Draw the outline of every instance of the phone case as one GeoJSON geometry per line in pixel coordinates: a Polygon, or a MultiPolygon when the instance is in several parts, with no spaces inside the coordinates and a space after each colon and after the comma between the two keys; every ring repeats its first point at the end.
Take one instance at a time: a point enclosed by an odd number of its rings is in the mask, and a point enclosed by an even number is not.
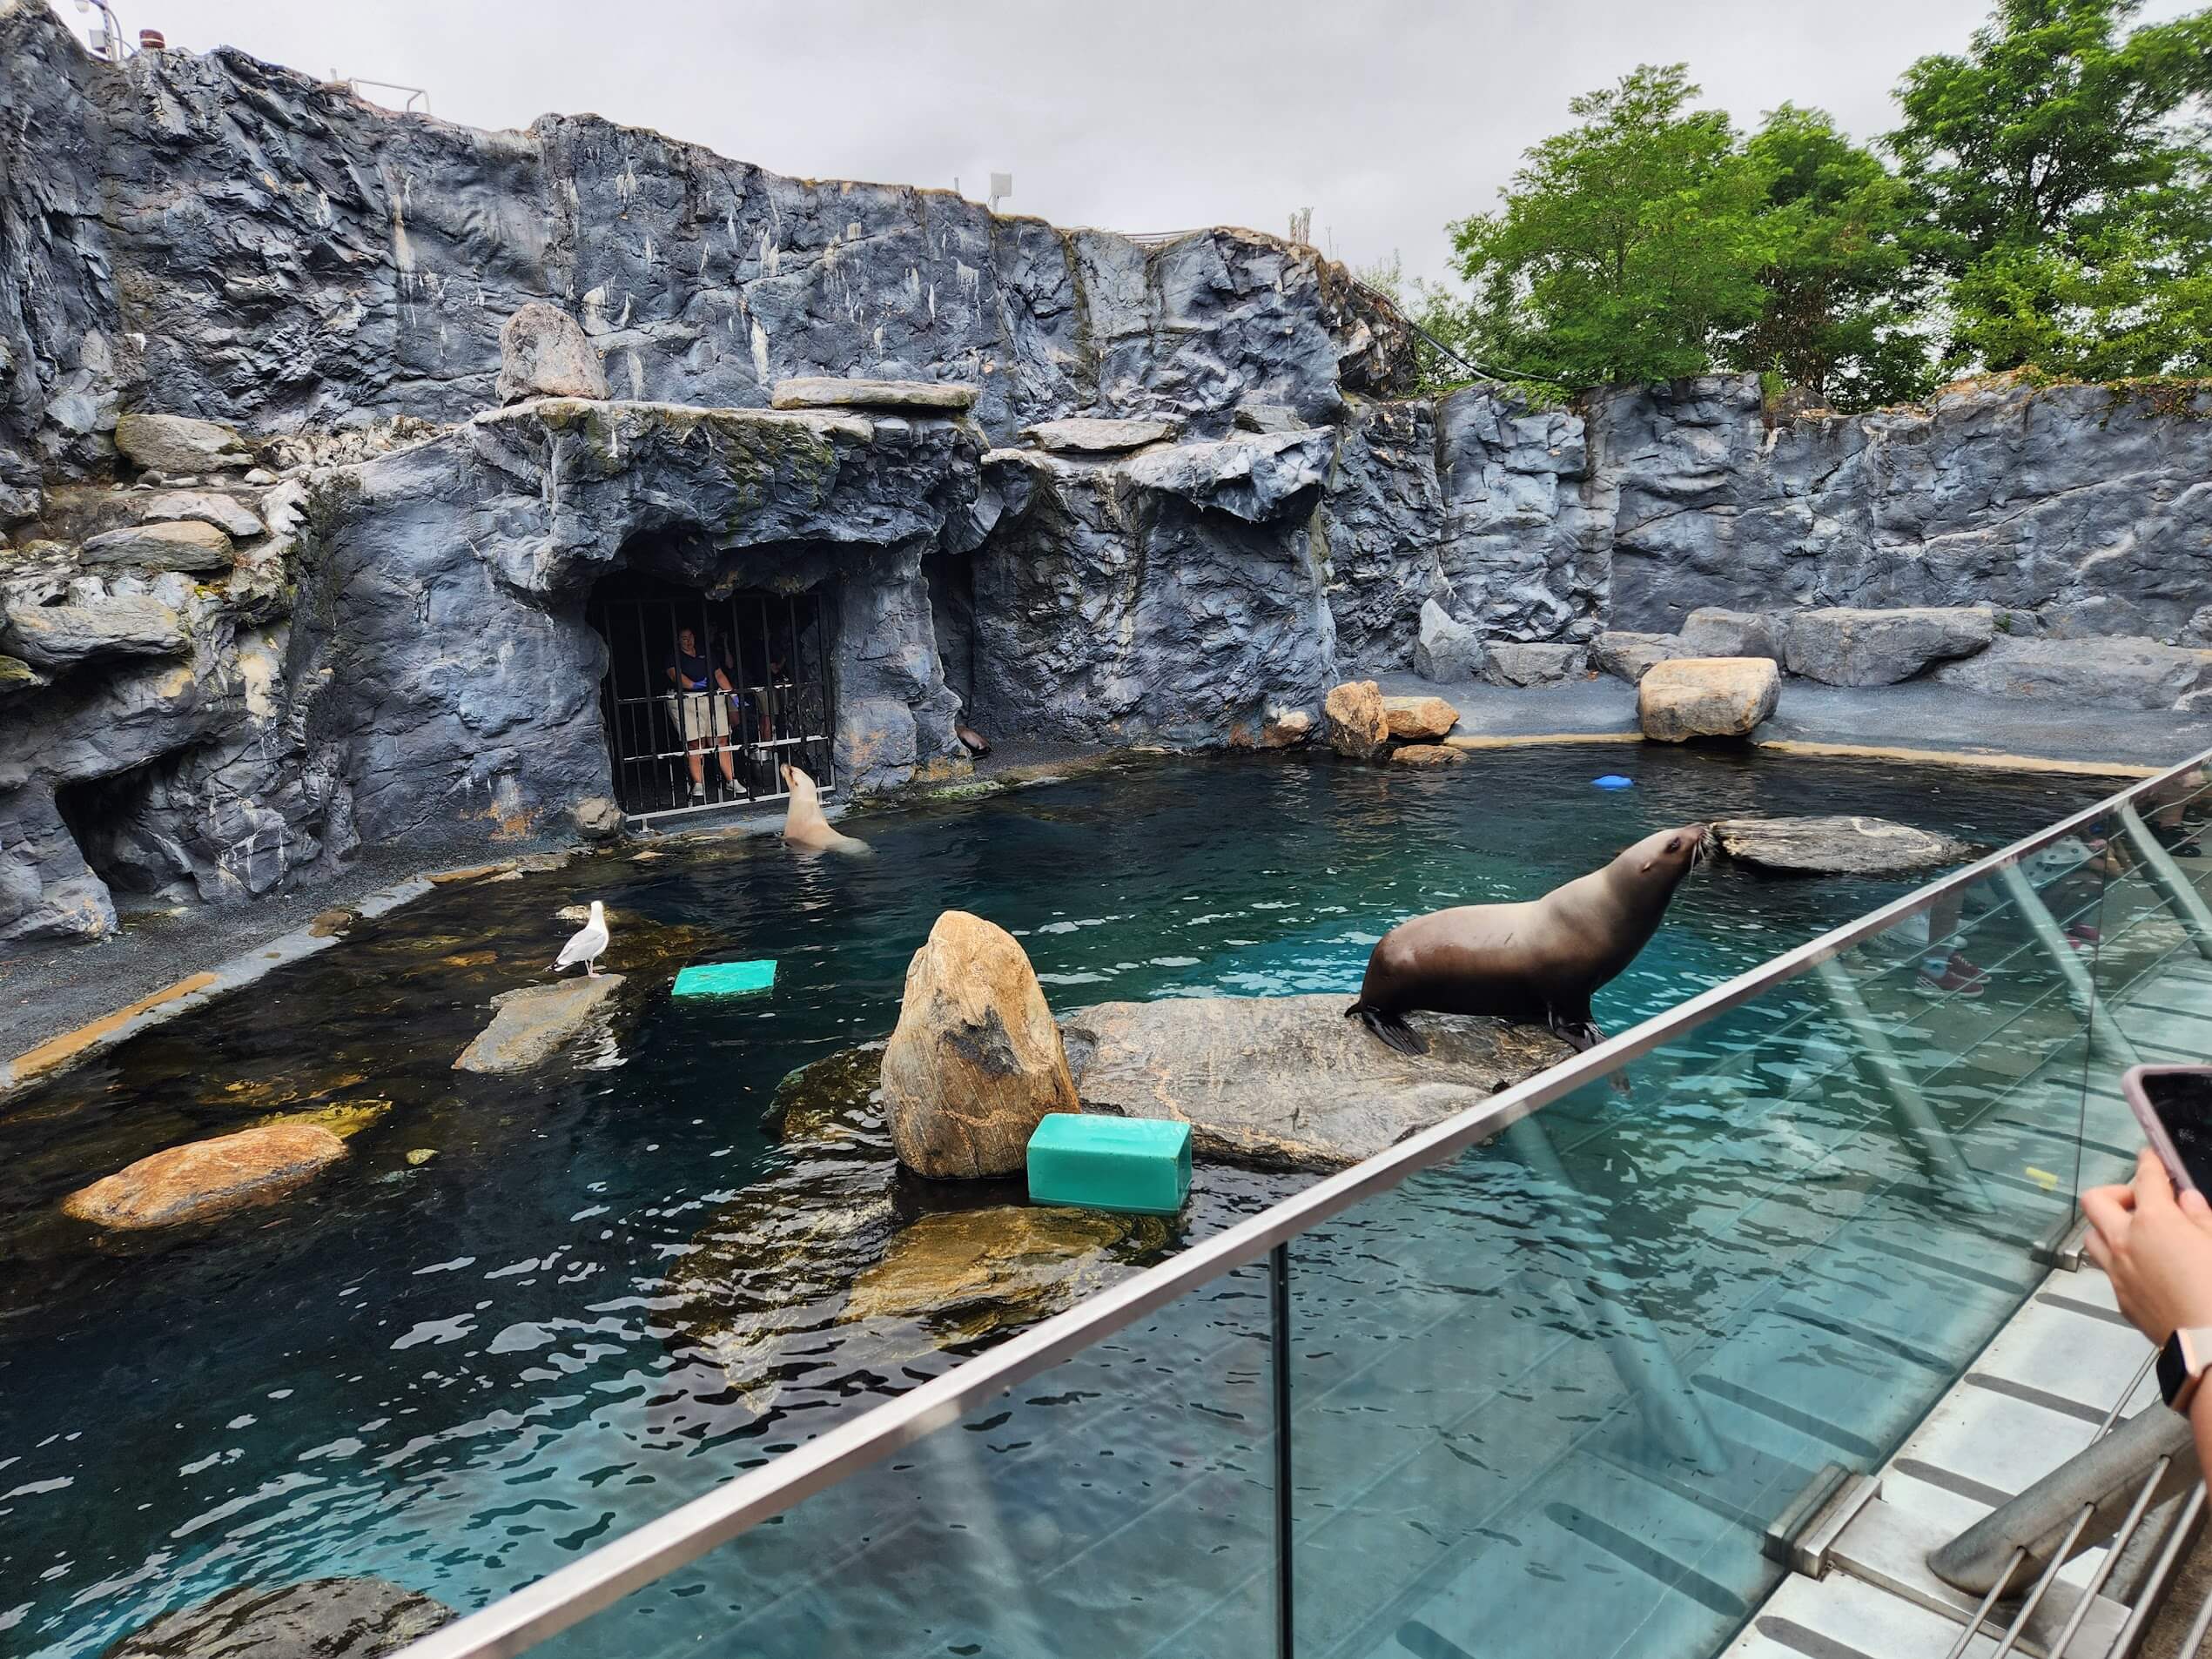
{"type": "Polygon", "coordinates": [[[2121,1082],[2123,1097],[2153,1149],[2157,1152],[2177,1191],[2195,1190],[2195,1183],[2190,1179],[2175,1146],[2148,1098],[2142,1079],[2149,1076],[2181,1073],[2201,1074],[2212,1073],[2212,1066],[2170,1065],[2136,1065],[2123,1073],[2121,1082]]]}

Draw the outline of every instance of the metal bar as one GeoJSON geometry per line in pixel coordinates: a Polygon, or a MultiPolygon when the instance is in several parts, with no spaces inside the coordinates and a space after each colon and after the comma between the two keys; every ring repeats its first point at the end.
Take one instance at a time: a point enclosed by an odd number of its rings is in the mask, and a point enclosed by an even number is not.
{"type": "MultiPolygon", "coordinates": [[[[643,615],[643,603],[640,601],[632,605],[639,648],[641,670],[649,692],[656,685],[652,655],[648,644],[643,615]]],[[[655,775],[661,768],[640,766],[639,781],[642,806],[648,784],[657,782],[655,775]]],[[[659,804],[659,789],[656,788],[650,791],[650,797],[655,806],[659,804]]],[[[652,716],[648,715],[649,730],[652,716]]]]}
{"type": "Polygon", "coordinates": [[[2134,1045],[2097,1002],[2094,982],[2032,883],[2014,862],[1999,870],[2000,878],[2047,955],[2054,963],[2068,989],[2070,1001],[2083,1018],[2090,1046],[2122,1068],[2140,1063],[2134,1045]]]}
{"type": "Polygon", "coordinates": [[[2019,1639],[2071,1554],[2079,1537],[2094,1513],[2095,1505],[2084,1505],[2064,1539],[2051,1555],[2049,1562],[2025,1598],[1990,1659],[2005,1659],[2016,1649],[2019,1639]]]}
{"type": "Polygon", "coordinates": [[[1979,1212],[1987,1213],[1994,1207],[1979,1178],[1962,1157],[1949,1132],[1926,1103],[1891,1044],[1886,1032],[1865,1003],[1857,986],[1838,960],[1819,964],[1817,975],[1867,1065],[1888,1098],[1899,1125],[1928,1169],[1952,1198],[1979,1212]]]}
{"type": "Polygon", "coordinates": [[[2177,1519],[2126,1621],[2108,1651],[2115,1656],[2132,1655],[2142,1630],[2156,1608],[2164,1582],[2188,1539],[2193,1526],[2206,1501],[2206,1488],[2201,1482],[2195,1489],[2177,1519]]]}
{"type": "MultiPolygon", "coordinates": [[[[2048,1654],[2063,1656],[2114,1569],[2122,1550],[2141,1521],[2166,1470],[2163,1459],[2147,1475],[2129,1511],[2075,1604],[2073,1612],[2055,1639],[2046,1644],[2048,1654]]],[[[2122,1400],[2134,1392],[2132,1384],[2122,1400]]]]}
{"type": "Polygon", "coordinates": [[[2178,1659],[2194,1659],[2202,1648],[2209,1631],[2212,1631],[2212,1594],[2208,1594],[2177,1650],[2178,1659]]]}
{"type": "Polygon", "coordinates": [[[1180,1296],[1255,1259],[1280,1244],[1494,1135],[1517,1120],[1788,981],[2093,822],[2122,799],[2132,799],[2212,759],[2209,749],[1679,1004],[1344,1170],[1005,1340],[994,1348],[661,1516],[525,1588],[425,1637],[404,1651],[409,1659],[508,1659],[839,1481],[870,1466],[1180,1296]]]}
{"type": "Polygon", "coordinates": [[[2004,1568],[1967,1622],[1958,1639],[1946,1655],[1946,1659],[1960,1659],[1979,1632],[2011,1577],[2012,1573],[2024,1552],[2016,1549],[2006,1563],[2004,1568]]]}
{"type": "Polygon", "coordinates": [[[1290,1309],[1288,1291],[1290,1267],[1288,1244],[1280,1242],[1269,1253],[1271,1344],[1275,1432],[1274,1465],[1277,1595],[1277,1648],[1279,1659],[1294,1659],[1294,1605],[1290,1309]]]}
{"type": "MultiPolygon", "coordinates": [[[[1635,1400],[1647,1428],[1671,1454],[1714,1475],[1727,1468],[1727,1458],[1653,1320],[1637,1306],[1606,1293],[1597,1280],[1607,1263],[1586,1259],[1590,1276],[1581,1288],[1596,1307],[1597,1317],[1589,1322],[1630,1398],[1635,1400]]],[[[1579,1201],[1586,1213],[1577,1219],[1602,1235],[1609,1232],[1598,1207],[1576,1185],[1539,1120],[1530,1115],[1511,1125],[1504,1132],[1507,1147],[1537,1175],[1579,1201]]],[[[1577,1313],[1587,1314],[1577,1296],[1577,1313]]]]}
{"type": "Polygon", "coordinates": [[[2179,868],[2164,845],[2159,842],[2129,802],[2121,803],[2116,812],[2155,888],[2179,921],[2202,956],[2212,960],[2212,910],[2179,868]]]}

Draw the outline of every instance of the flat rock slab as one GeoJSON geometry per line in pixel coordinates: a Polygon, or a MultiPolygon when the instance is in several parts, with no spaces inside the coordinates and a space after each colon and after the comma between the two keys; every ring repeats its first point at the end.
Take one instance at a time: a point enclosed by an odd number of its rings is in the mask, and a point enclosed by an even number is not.
{"type": "Polygon", "coordinates": [[[1199,1152],[1274,1167],[1325,1170],[1350,1165],[1570,1056],[1571,1051],[1545,1028],[1483,1018],[1415,1014],[1411,1021],[1430,1044],[1429,1055],[1402,1056],[1345,1014],[1349,993],[1260,998],[1173,998],[1147,1003],[1107,1003],[1073,1011],[1061,1024],[1083,1110],[1190,1122],[1199,1152]]]}
{"type": "Polygon", "coordinates": [[[454,1615],[444,1603],[380,1578],[320,1578],[273,1588],[251,1585],[235,1587],[197,1605],[161,1615],[105,1650],[105,1659],[370,1659],[395,1651],[446,1623],[454,1615]]]}
{"type": "Polygon", "coordinates": [[[265,534],[265,525],[256,514],[230,495],[213,492],[171,491],[156,494],[141,506],[137,515],[142,524],[158,521],[194,521],[215,527],[235,539],[249,540],[265,534]]]}
{"type": "Polygon", "coordinates": [[[1839,816],[1717,820],[1711,829],[1728,856],[1765,869],[1786,872],[1875,875],[1905,872],[1963,862],[1976,852],[1973,844],[1949,836],[1871,817],[1839,816]]]}
{"type": "Polygon", "coordinates": [[[1162,420],[1124,420],[1097,418],[1072,418],[1042,423],[1024,429],[1024,435],[1045,450],[1059,453],[1119,453],[1140,448],[1173,437],[1178,423],[1162,420]]]}
{"type": "Polygon", "coordinates": [[[146,413],[124,413],[118,418],[112,438],[118,450],[139,467],[172,476],[248,467],[253,463],[234,429],[224,424],[186,416],[146,413]]]}
{"type": "Polygon", "coordinates": [[[84,545],[83,556],[87,565],[140,567],[152,569],[198,573],[229,568],[232,560],[232,544],[228,534],[213,524],[195,520],[151,522],[117,529],[93,537],[84,545]]]}
{"type": "Polygon", "coordinates": [[[523,988],[494,998],[495,1017],[454,1063],[454,1069],[486,1073],[511,1073],[525,1071],[546,1061],[592,1023],[598,1011],[626,982],[621,974],[602,974],[523,988]]]}
{"type": "Polygon", "coordinates": [[[2144,638],[2022,639],[2000,637],[1980,655],[1937,669],[1937,682],[1993,697],[2054,701],[2095,708],[2161,709],[2176,707],[2182,698],[2212,683],[2212,650],[2171,647],[2144,638]]]}
{"type": "Polygon", "coordinates": [[[958,413],[971,408],[980,396],[979,387],[955,383],[813,377],[800,377],[776,382],[771,393],[771,407],[781,411],[821,408],[908,408],[958,413]]]}
{"type": "Polygon", "coordinates": [[[296,1122],[272,1124],[158,1152],[67,1196],[62,1208],[75,1219],[118,1231],[144,1231],[206,1219],[272,1200],[304,1184],[346,1153],[341,1139],[324,1126],[296,1122]]]}

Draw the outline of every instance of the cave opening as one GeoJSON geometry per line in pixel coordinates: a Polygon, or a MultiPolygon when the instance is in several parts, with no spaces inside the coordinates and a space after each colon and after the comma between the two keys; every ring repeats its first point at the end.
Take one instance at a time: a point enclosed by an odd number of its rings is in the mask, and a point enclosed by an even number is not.
{"type": "Polygon", "coordinates": [[[59,784],[55,790],[56,810],[91,870],[105,884],[118,909],[150,909],[196,897],[192,865],[181,845],[151,823],[149,808],[159,806],[178,769],[179,756],[173,753],[158,756],[118,773],[59,784]]]}
{"type": "Polygon", "coordinates": [[[766,588],[704,587],[648,567],[621,568],[595,582],[587,601],[586,617],[607,648],[600,699],[616,798],[625,816],[642,821],[785,799],[790,792],[778,768],[788,762],[806,772],[826,796],[834,789],[835,707],[827,612],[819,589],[780,593],[766,588]]]}
{"type": "Polygon", "coordinates": [[[926,555],[923,562],[936,642],[945,683],[960,700],[966,719],[975,721],[977,645],[975,618],[975,554],[939,552],[926,555]]]}

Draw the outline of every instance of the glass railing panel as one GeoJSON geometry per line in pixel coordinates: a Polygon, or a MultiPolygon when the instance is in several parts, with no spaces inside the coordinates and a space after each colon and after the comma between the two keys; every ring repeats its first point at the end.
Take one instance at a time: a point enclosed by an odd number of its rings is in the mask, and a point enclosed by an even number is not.
{"type": "Polygon", "coordinates": [[[1205,1285],[877,1464],[833,1486],[552,1639],[536,1651],[574,1659],[675,1659],[675,1655],[771,1659],[844,1653],[879,1659],[1087,1653],[1240,1659],[1275,1650],[1278,1609],[1274,1389],[1268,1270],[1264,1261],[1205,1285]]]}
{"type": "Polygon", "coordinates": [[[1301,1655],[1691,1654],[1717,1650],[1778,1578],[1762,1535],[1828,1464],[1870,1471],[1902,1440],[2038,1281],[2037,1250],[2067,1224],[2081,1147],[2084,1021],[2007,878],[1993,877],[1634,1061],[1625,1082],[1587,1085],[1492,1140],[1290,1241],[1294,1600],[1301,1655]]]}
{"type": "Polygon", "coordinates": [[[2098,915],[2067,930],[2093,973],[2098,1001],[2097,1061],[2092,1068],[2087,1136],[2100,1152],[2091,1179],[2118,1179],[2142,1139],[2119,1091],[2119,1074],[2128,1064],[2212,1064],[2212,856],[2207,856],[2208,821],[2212,819],[2212,779],[2198,769],[2146,792],[2142,799],[2105,816],[2066,849],[2067,855],[2092,859],[2106,871],[2098,915]]]}

